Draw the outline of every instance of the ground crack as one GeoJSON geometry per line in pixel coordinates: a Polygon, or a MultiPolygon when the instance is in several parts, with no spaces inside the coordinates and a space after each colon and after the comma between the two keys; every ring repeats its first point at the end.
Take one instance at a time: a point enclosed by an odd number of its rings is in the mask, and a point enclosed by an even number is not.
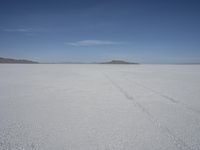
{"type": "Polygon", "coordinates": [[[161,131],[167,136],[169,137],[171,141],[175,144],[178,149],[183,150],[194,150],[191,147],[186,144],[183,140],[178,137],[177,137],[171,132],[169,128],[161,124],[158,119],[157,119],[144,107],[132,96],[130,95],[120,86],[112,79],[107,75],[104,72],[104,76],[111,82],[113,86],[117,88],[128,100],[132,101],[135,107],[142,111],[153,124],[161,131]]]}

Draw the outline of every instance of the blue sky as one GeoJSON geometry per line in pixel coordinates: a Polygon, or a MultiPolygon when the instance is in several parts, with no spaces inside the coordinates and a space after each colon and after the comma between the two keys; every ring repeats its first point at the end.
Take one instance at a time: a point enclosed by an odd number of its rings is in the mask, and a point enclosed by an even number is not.
{"type": "Polygon", "coordinates": [[[43,62],[81,61],[85,62],[105,61],[113,59],[120,59],[143,63],[193,63],[200,62],[200,1],[196,0],[1,0],[0,9],[0,57],[22,58],[31,59],[43,62]]]}

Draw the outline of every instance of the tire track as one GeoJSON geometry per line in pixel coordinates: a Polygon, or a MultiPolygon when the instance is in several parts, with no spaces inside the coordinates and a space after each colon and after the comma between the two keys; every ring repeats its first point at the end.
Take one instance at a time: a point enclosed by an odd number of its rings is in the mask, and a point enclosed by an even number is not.
{"type": "Polygon", "coordinates": [[[177,137],[171,132],[169,128],[161,124],[158,119],[157,119],[144,107],[133,97],[129,95],[126,91],[113,80],[107,75],[104,73],[103,73],[106,79],[109,80],[112,85],[120,91],[120,93],[122,93],[126,99],[127,99],[133,102],[134,106],[143,112],[147,117],[155,126],[158,129],[163,133],[170,138],[170,139],[175,145],[178,149],[183,150],[194,150],[191,147],[186,144],[183,140],[178,137],[177,137]]]}
{"type": "MultiPolygon", "coordinates": [[[[192,107],[188,106],[187,104],[183,103],[180,101],[172,97],[162,93],[162,92],[157,91],[142,84],[131,80],[131,82],[133,82],[139,86],[143,88],[148,90],[149,91],[150,91],[155,94],[162,97],[167,100],[175,104],[180,105],[186,109],[193,112],[194,113],[200,114],[200,110],[197,110],[192,107]]],[[[129,80],[126,78],[124,79],[130,82],[130,80],[129,80]]]]}

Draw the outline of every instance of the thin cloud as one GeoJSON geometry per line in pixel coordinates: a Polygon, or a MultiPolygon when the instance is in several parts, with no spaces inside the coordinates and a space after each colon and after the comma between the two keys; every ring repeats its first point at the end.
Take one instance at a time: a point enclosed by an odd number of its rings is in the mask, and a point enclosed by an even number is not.
{"type": "Polygon", "coordinates": [[[15,29],[3,29],[4,32],[31,32],[33,30],[30,28],[19,28],[15,29]]]}
{"type": "Polygon", "coordinates": [[[95,40],[81,40],[83,41],[70,42],[66,43],[67,45],[74,46],[94,46],[109,45],[115,45],[120,43],[118,42],[109,41],[95,40]]]}

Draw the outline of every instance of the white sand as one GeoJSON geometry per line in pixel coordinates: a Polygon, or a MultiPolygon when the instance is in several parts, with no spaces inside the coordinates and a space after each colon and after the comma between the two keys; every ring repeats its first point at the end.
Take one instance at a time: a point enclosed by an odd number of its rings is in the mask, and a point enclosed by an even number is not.
{"type": "Polygon", "coordinates": [[[5,65],[0,65],[0,150],[177,150],[181,149],[186,150],[200,150],[200,65],[38,65],[5,65]]]}

